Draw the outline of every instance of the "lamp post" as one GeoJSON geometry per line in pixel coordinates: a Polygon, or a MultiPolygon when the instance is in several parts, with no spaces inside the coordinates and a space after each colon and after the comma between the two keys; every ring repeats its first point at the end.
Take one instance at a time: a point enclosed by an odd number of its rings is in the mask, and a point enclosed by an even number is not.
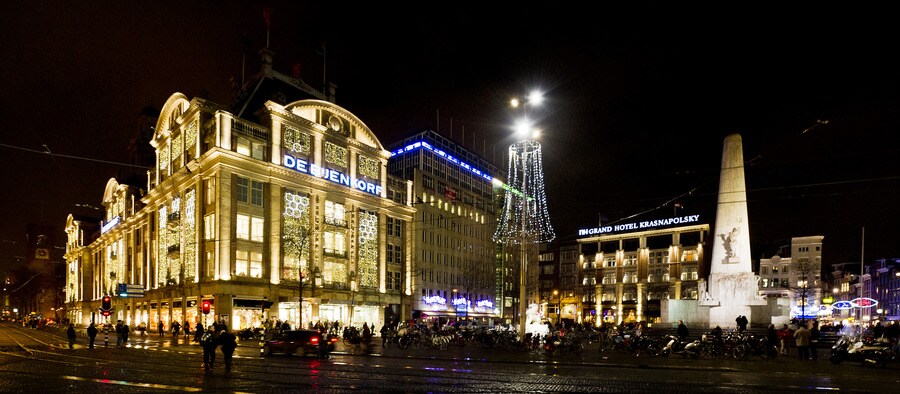
{"type": "Polygon", "coordinates": [[[553,293],[555,297],[556,295],[557,301],[557,306],[556,310],[557,318],[557,323],[558,325],[561,321],[561,309],[560,311],[561,305],[561,297],[559,294],[558,290],[554,290],[553,293]]]}

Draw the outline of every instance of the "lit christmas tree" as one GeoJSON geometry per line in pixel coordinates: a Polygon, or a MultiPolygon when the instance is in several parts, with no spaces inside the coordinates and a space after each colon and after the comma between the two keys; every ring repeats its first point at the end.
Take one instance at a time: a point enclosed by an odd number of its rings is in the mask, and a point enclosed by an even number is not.
{"type": "Polygon", "coordinates": [[[509,146],[508,185],[502,185],[506,191],[504,210],[500,218],[494,237],[494,241],[510,244],[551,242],[556,237],[550,222],[545,191],[544,176],[542,165],[542,152],[540,143],[532,139],[524,139],[509,146]]]}

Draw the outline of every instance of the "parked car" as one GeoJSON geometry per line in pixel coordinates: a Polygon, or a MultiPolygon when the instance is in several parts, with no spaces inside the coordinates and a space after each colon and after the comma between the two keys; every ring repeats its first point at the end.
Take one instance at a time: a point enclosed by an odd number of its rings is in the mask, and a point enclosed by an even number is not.
{"type": "Polygon", "coordinates": [[[260,342],[260,356],[267,356],[275,353],[292,354],[297,354],[301,356],[310,355],[317,355],[322,341],[325,340],[328,352],[334,350],[334,341],[324,339],[318,331],[314,330],[293,330],[283,332],[270,339],[260,342]]]}

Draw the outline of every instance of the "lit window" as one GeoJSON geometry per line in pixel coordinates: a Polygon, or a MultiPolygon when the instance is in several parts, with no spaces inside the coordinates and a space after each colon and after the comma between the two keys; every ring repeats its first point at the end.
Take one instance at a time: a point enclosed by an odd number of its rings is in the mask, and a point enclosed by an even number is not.
{"type": "Polygon", "coordinates": [[[264,223],[263,218],[257,217],[251,217],[251,241],[263,242],[263,233],[264,223]]]}
{"type": "Polygon", "coordinates": [[[238,137],[236,145],[236,152],[243,155],[250,156],[251,154],[251,148],[250,141],[244,138],[238,137]]]}
{"type": "Polygon", "coordinates": [[[204,216],[204,240],[213,240],[215,237],[215,214],[211,212],[211,214],[204,216]]]}
{"type": "Polygon", "coordinates": [[[236,218],[236,235],[238,239],[250,240],[250,216],[238,214],[236,218]]]}
{"type": "Polygon", "coordinates": [[[235,274],[241,276],[245,276],[248,274],[249,262],[249,255],[248,251],[244,250],[236,250],[235,274]]]}
{"type": "Polygon", "coordinates": [[[250,276],[256,278],[260,278],[262,275],[262,253],[255,252],[250,254],[251,259],[250,262],[250,276]]]}
{"type": "Polygon", "coordinates": [[[341,226],[346,225],[345,219],[346,213],[344,205],[342,204],[326,200],[325,207],[325,223],[341,226]]]}

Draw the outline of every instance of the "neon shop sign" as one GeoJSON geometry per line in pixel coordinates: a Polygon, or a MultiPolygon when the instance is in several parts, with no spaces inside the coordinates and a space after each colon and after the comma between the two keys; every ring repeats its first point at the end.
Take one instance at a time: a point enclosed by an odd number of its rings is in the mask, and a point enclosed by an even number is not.
{"type": "Polygon", "coordinates": [[[872,298],[862,297],[863,298],[858,298],[848,301],[841,301],[835,302],[832,306],[833,309],[844,310],[848,310],[854,308],[870,308],[878,305],[878,301],[872,298]]]}
{"type": "Polygon", "coordinates": [[[364,180],[351,178],[350,176],[329,168],[324,168],[316,164],[310,164],[307,160],[298,158],[285,154],[283,160],[284,166],[302,173],[321,178],[377,196],[381,196],[383,187],[377,184],[368,182],[364,180]]]}

